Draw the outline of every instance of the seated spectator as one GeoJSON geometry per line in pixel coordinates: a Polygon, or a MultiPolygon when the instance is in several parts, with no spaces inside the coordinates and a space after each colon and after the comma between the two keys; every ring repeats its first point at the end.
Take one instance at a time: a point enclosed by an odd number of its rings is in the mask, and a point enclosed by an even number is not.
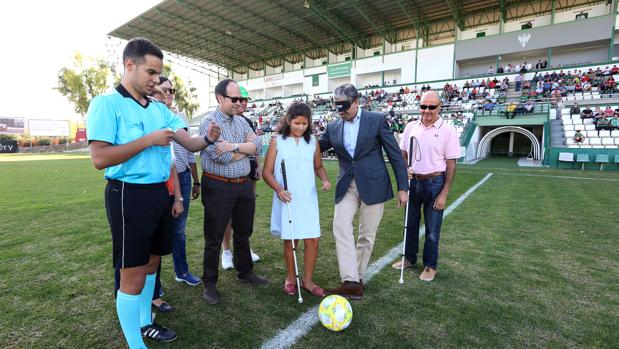
{"type": "Polygon", "coordinates": [[[598,106],[596,106],[594,111],[593,116],[594,119],[598,119],[602,118],[604,114],[600,107],[598,106]]]}
{"type": "Polygon", "coordinates": [[[610,106],[609,107],[608,105],[604,111],[604,115],[607,117],[612,117],[614,113],[614,112],[610,106]]]}
{"type": "Polygon", "coordinates": [[[613,65],[612,70],[611,68],[611,72],[613,75],[619,73],[619,67],[616,66],[618,65],[613,65]]]}
{"type": "Polygon", "coordinates": [[[531,87],[531,82],[528,80],[523,80],[522,85],[522,89],[525,90],[529,90],[531,87]]]}
{"type": "Polygon", "coordinates": [[[581,93],[583,89],[582,90],[582,86],[580,82],[576,82],[576,84],[574,86],[574,91],[577,92],[581,93]]]}
{"type": "Polygon", "coordinates": [[[573,137],[574,142],[577,143],[583,143],[585,138],[585,137],[581,132],[581,130],[576,130],[576,132],[573,137]]]}
{"type": "Polygon", "coordinates": [[[490,115],[495,105],[489,100],[488,99],[484,105],[483,104],[482,115],[487,111],[490,115]]]}
{"type": "Polygon", "coordinates": [[[594,114],[592,110],[591,110],[589,106],[586,106],[584,110],[581,112],[580,116],[581,120],[582,120],[590,118],[594,118],[594,114]]]}
{"type": "Polygon", "coordinates": [[[513,102],[512,102],[508,104],[506,108],[505,113],[507,119],[512,119],[515,115],[517,104],[513,102]]]}
{"type": "Polygon", "coordinates": [[[570,119],[572,119],[572,116],[575,114],[580,114],[581,112],[580,108],[578,104],[579,103],[574,103],[572,107],[571,109],[570,107],[570,119]]]}
{"type": "Polygon", "coordinates": [[[497,69],[497,74],[501,74],[504,73],[505,69],[504,70],[503,66],[499,66],[497,69]]]}
{"type": "Polygon", "coordinates": [[[494,69],[493,66],[490,66],[487,72],[488,74],[492,74],[494,73],[494,69]]]}
{"type": "Polygon", "coordinates": [[[548,66],[548,62],[545,58],[542,62],[542,69],[546,69],[548,66]]]}
{"type": "Polygon", "coordinates": [[[616,83],[614,77],[611,75],[606,81],[608,88],[608,89],[611,94],[613,89],[614,90],[616,83]]]}
{"type": "Polygon", "coordinates": [[[612,71],[609,66],[606,66],[602,72],[602,73],[603,76],[607,76],[612,75],[612,71]]]}
{"type": "Polygon", "coordinates": [[[533,113],[534,111],[534,106],[533,102],[529,99],[529,101],[528,99],[524,105],[524,109],[526,113],[533,113]]]}
{"type": "Polygon", "coordinates": [[[615,127],[611,124],[611,120],[604,115],[602,115],[602,117],[597,119],[594,121],[595,127],[595,128],[598,132],[598,137],[599,135],[599,131],[602,130],[608,130],[612,131],[615,127]]]}
{"type": "Polygon", "coordinates": [[[515,115],[523,115],[526,111],[524,104],[525,103],[519,102],[521,103],[518,103],[516,108],[514,112],[515,115]]]}

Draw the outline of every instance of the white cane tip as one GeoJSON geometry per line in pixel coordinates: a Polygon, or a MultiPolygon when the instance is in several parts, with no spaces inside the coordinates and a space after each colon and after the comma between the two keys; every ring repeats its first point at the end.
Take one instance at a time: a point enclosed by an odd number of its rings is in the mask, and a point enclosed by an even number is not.
{"type": "Polygon", "coordinates": [[[303,299],[298,299],[298,303],[301,303],[299,304],[303,303],[303,299]]]}
{"type": "Polygon", "coordinates": [[[402,280],[401,278],[399,281],[399,284],[403,284],[404,282],[403,278],[402,280]]]}

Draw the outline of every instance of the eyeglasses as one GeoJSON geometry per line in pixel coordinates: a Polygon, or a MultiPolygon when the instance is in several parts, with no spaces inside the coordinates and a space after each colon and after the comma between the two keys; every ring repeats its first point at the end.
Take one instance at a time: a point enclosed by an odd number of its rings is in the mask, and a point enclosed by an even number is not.
{"type": "Polygon", "coordinates": [[[164,88],[162,89],[164,93],[175,94],[176,90],[173,88],[164,88]]]}
{"type": "Polygon", "coordinates": [[[440,106],[436,105],[421,105],[418,107],[422,110],[427,110],[425,109],[434,110],[436,109],[440,106]]]}
{"type": "Polygon", "coordinates": [[[225,98],[229,98],[230,99],[232,103],[236,103],[240,101],[241,102],[247,102],[248,100],[248,98],[246,97],[233,97],[226,95],[221,95],[225,98]]]}

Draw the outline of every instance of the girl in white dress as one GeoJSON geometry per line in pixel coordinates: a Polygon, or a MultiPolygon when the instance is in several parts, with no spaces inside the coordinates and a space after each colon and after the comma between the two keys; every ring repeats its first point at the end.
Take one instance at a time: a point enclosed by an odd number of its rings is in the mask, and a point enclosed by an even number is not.
{"type": "Polygon", "coordinates": [[[274,190],[271,219],[271,231],[273,235],[281,238],[284,242],[284,256],[287,268],[287,277],[284,283],[284,292],[289,295],[295,295],[297,291],[292,245],[291,241],[294,237],[296,247],[299,239],[304,241],[304,264],[305,270],[301,283],[301,287],[315,296],[324,298],[324,290],[313,282],[312,276],[315,268],[319,244],[320,230],[317,191],[314,176],[318,176],[322,181],[322,190],[329,190],[331,186],[325,169],[322,164],[319,145],[311,131],[311,108],[304,102],[295,102],[289,107],[279,130],[279,135],[271,141],[265,160],[263,171],[263,179],[274,190]],[[285,160],[288,190],[284,190],[281,161],[285,160]],[[291,216],[293,225],[291,230],[286,209],[287,202],[290,206],[291,216]]]}

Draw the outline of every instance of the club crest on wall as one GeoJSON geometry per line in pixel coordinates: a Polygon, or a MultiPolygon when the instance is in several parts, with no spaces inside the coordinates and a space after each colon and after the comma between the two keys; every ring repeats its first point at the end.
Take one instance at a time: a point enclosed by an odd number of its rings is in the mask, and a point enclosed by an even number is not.
{"type": "Polygon", "coordinates": [[[527,44],[531,37],[531,33],[523,33],[518,35],[518,40],[523,49],[526,45],[527,44]]]}

